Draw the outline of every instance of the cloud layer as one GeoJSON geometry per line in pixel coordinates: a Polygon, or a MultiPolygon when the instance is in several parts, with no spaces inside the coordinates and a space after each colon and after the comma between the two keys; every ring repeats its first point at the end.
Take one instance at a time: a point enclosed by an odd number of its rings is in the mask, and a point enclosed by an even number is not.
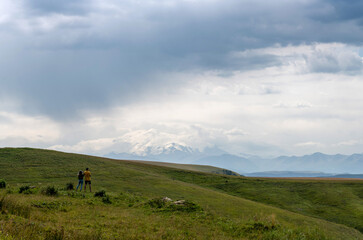
{"type": "Polygon", "coordinates": [[[259,154],[303,153],[312,151],[345,152],[358,151],[361,146],[361,129],[358,123],[360,118],[362,79],[363,4],[359,1],[322,0],[276,1],[266,3],[266,1],[171,0],[153,1],[80,0],[72,1],[41,0],[15,1],[5,0],[0,3],[0,51],[2,55],[0,62],[0,126],[1,130],[0,143],[4,146],[29,145],[92,153],[104,153],[108,151],[142,151],[144,146],[159,145],[176,142],[201,148],[216,145],[235,153],[244,152],[259,154]]]}

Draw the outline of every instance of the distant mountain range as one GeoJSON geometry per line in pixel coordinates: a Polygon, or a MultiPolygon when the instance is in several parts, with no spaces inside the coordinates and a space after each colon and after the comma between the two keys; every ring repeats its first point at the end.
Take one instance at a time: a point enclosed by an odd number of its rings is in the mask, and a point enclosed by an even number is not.
{"type": "Polygon", "coordinates": [[[363,179],[363,174],[336,174],[320,172],[296,171],[267,171],[263,172],[246,173],[245,176],[254,177],[310,177],[329,178],[356,178],[363,179]]]}
{"type": "Polygon", "coordinates": [[[363,154],[341,155],[343,154],[330,155],[319,153],[315,153],[310,155],[298,156],[282,156],[274,158],[263,158],[255,156],[243,155],[244,156],[233,155],[216,147],[207,148],[202,152],[194,148],[173,143],[160,147],[147,147],[143,149],[142,154],[138,153],[117,153],[113,152],[104,156],[107,157],[117,159],[144,160],[189,164],[210,165],[231,170],[244,175],[259,174],[271,175],[273,172],[288,175],[310,176],[314,177],[325,176],[330,176],[347,173],[352,174],[363,174],[363,154]]]}
{"type": "Polygon", "coordinates": [[[257,172],[244,174],[247,176],[252,177],[330,177],[334,175],[335,174],[331,174],[322,172],[318,172],[300,171],[267,171],[263,172],[257,172]]]}

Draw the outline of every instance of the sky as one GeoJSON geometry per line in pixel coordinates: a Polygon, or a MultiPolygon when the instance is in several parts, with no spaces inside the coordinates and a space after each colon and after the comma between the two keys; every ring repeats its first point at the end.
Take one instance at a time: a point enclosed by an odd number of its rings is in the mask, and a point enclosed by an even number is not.
{"type": "Polygon", "coordinates": [[[158,147],[176,143],[198,149],[216,146],[233,154],[250,154],[262,156],[301,155],[317,152],[332,154],[362,153],[363,141],[363,2],[358,0],[278,0],[272,1],[248,0],[64,0],[0,0],[0,147],[19,147],[23,146],[99,155],[115,152],[142,154],[146,147],[158,147]]]}

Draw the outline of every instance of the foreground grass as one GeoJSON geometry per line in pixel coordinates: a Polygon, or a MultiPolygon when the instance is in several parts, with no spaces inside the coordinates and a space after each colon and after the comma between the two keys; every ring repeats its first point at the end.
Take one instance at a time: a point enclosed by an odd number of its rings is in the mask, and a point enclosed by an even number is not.
{"type": "Polygon", "coordinates": [[[197,210],[185,211],[152,206],[148,203],[152,200],[138,194],[122,193],[117,195],[109,196],[107,202],[90,194],[83,194],[61,191],[59,197],[52,197],[44,196],[38,193],[25,195],[17,193],[5,193],[1,190],[1,211],[0,220],[1,232],[0,239],[5,236],[9,239],[109,239],[241,239],[358,239],[359,234],[339,225],[334,226],[326,222],[313,219],[305,218],[275,209],[256,205],[252,202],[247,203],[233,197],[227,198],[222,194],[216,194],[214,205],[204,208],[198,206],[197,210]],[[213,206],[222,207],[221,202],[230,200],[236,206],[228,205],[215,211],[213,206]]]}
{"type": "MultiPolygon", "coordinates": [[[[245,178],[231,177],[180,170],[125,161],[115,161],[94,157],[31,149],[0,149],[0,178],[5,178],[9,185],[8,189],[0,191],[0,232],[0,239],[17,239],[24,235],[26,239],[136,239],[304,239],[363,239],[362,234],[352,228],[280,209],[244,199],[237,191],[219,186],[222,184],[227,186],[231,183],[237,183],[245,178]],[[64,188],[66,183],[73,179],[77,171],[89,167],[92,171],[93,191],[104,189],[108,193],[109,201],[98,198],[89,193],[85,194],[61,190],[56,198],[42,195],[40,189],[49,184],[54,185],[60,189],[64,188]],[[153,199],[166,196],[175,199],[183,199],[191,201],[199,207],[194,211],[171,211],[167,207],[156,208],[147,204],[153,199]],[[34,187],[28,194],[18,194],[18,188],[24,185],[30,185],[34,187]]],[[[261,194],[259,201],[265,197],[265,193],[253,193],[256,198],[261,194]]],[[[256,180],[254,188],[265,187],[256,180]]]]}

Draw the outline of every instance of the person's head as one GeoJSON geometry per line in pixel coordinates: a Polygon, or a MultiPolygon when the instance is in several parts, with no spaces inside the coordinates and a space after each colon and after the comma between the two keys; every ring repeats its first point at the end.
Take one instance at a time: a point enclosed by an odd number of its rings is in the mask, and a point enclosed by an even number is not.
{"type": "Polygon", "coordinates": [[[86,168],[86,171],[90,170],[88,169],[90,168],[86,168]]]}
{"type": "Polygon", "coordinates": [[[78,174],[78,175],[82,175],[83,173],[81,169],[78,174]]]}

